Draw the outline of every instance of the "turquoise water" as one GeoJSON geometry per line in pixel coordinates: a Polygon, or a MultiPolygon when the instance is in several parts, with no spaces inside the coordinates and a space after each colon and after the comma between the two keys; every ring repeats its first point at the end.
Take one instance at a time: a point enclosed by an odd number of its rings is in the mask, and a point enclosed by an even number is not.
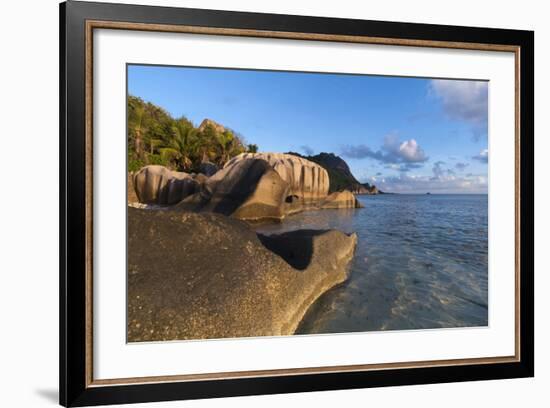
{"type": "Polygon", "coordinates": [[[256,227],[259,232],[269,234],[304,228],[319,229],[337,229],[348,233],[357,232],[358,242],[348,281],[324,294],[308,311],[299,328],[297,333],[327,333],[388,330],[423,329],[449,327],[487,326],[488,320],[488,207],[487,195],[377,195],[357,197],[365,205],[364,209],[310,211],[289,217],[281,224],[256,227]]]}

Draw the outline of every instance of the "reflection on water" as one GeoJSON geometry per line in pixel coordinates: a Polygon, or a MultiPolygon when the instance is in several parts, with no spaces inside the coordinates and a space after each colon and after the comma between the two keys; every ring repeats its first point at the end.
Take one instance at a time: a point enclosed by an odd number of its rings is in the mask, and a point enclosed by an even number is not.
{"type": "Polygon", "coordinates": [[[282,224],[257,226],[258,233],[270,234],[299,229],[337,229],[348,233],[357,232],[358,242],[348,281],[326,293],[309,309],[297,333],[327,333],[360,331],[418,329],[446,327],[486,326],[488,322],[488,236],[487,195],[378,195],[374,196],[357,196],[366,208],[357,210],[327,210],[306,212],[289,217],[282,224]]]}

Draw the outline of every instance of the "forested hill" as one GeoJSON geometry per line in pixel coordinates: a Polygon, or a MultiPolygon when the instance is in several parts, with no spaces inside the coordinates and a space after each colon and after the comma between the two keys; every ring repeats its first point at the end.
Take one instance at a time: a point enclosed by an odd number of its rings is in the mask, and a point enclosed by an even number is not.
{"type": "Polygon", "coordinates": [[[135,171],[148,164],[160,164],[177,171],[197,172],[202,162],[211,162],[220,167],[229,159],[243,152],[256,152],[258,148],[255,144],[247,144],[242,136],[232,130],[207,118],[197,127],[184,116],[174,118],[166,111],[160,107],[134,96],[129,96],[127,109],[128,121],[128,171],[135,171]]]}
{"type": "Polygon", "coordinates": [[[376,187],[367,183],[361,183],[355,178],[346,162],[338,156],[332,153],[325,153],[325,152],[315,155],[305,156],[295,152],[288,152],[290,154],[305,158],[318,164],[328,171],[330,182],[330,192],[348,190],[355,193],[362,194],[375,194],[379,193],[376,187]]]}

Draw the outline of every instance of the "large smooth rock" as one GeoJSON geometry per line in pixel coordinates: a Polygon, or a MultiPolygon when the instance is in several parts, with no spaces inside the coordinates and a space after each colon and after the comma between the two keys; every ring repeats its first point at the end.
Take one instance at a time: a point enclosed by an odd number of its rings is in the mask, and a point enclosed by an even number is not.
{"type": "Polygon", "coordinates": [[[254,221],[272,219],[281,219],[288,215],[302,211],[326,208],[359,208],[360,205],[351,192],[327,194],[328,189],[326,171],[316,164],[295,156],[283,154],[242,154],[229,161],[223,168],[205,182],[197,193],[188,197],[176,206],[180,210],[216,212],[243,220],[254,221]]]}
{"type": "Polygon", "coordinates": [[[322,167],[315,163],[306,159],[289,154],[277,153],[243,153],[230,160],[225,164],[224,168],[230,167],[241,161],[251,159],[262,159],[269,163],[282,179],[289,184],[289,195],[293,195],[297,197],[305,203],[319,202],[325,199],[329,190],[329,179],[327,171],[322,167]]]}
{"type": "Polygon", "coordinates": [[[210,177],[216,173],[219,169],[217,165],[211,162],[205,161],[203,161],[200,165],[199,169],[202,174],[208,177],[210,177]]]}
{"type": "Polygon", "coordinates": [[[127,202],[130,203],[137,203],[140,201],[139,200],[135,191],[134,184],[134,178],[132,173],[128,173],[127,184],[127,202]]]}
{"type": "Polygon", "coordinates": [[[255,220],[271,218],[280,219],[284,216],[284,201],[289,191],[289,186],[265,160],[259,159],[247,159],[234,162],[231,166],[226,166],[206,181],[202,192],[203,196],[209,195],[208,202],[201,209],[205,211],[211,211],[221,213],[225,215],[231,215],[236,218],[248,220],[255,220]]]}
{"type": "Polygon", "coordinates": [[[193,176],[183,173],[173,172],[161,166],[148,166],[140,170],[133,179],[140,203],[161,205],[174,204],[180,210],[219,213],[243,220],[254,221],[283,218],[287,215],[306,210],[326,208],[356,208],[360,206],[352,193],[338,193],[329,196],[329,179],[326,170],[311,161],[290,154],[264,153],[244,153],[228,161],[224,167],[208,178],[201,174],[193,176]]]}
{"type": "Polygon", "coordinates": [[[337,231],[298,231],[270,237],[258,236],[244,222],[220,215],[170,211],[152,211],[128,208],[128,340],[132,342],[215,338],[268,336],[293,334],[309,306],[324,292],[347,278],[348,264],[352,258],[357,238],[337,231]]]}
{"type": "Polygon", "coordinates": [[[169,205],[177,203],[198,190],[200,183],[188,174],[183,172],[172,171],[163,166],[157,165],[149,165],[141,169],[134,175],[133,182],[136,194],[140,202],[146,204],[169,205]]]}
{"type": "Polygon", "coordinates": [[[363,208],[363,206],[357,199],[354,194],[347,190],[343,190],[345,191],[331,193],[324,201],[321,206],[322,209],[333,209],[356,208],[363,208]]]}
{"type": "Polygon", "coordinates": [[[380,194],[380,192],[376,186],[365,183],[366,184],[362,184],[360,188],[356,192],[357,194],[374,195],[380,194]]]}
{"type": "Polygon", "coordinates": [[[225,167],[207,180],[202,185],[200,191],[188,197],[177,205],[175,209],[202,212],[214,212],[244,220],[252,221],[272,219],[281,220],[285,215],[285,199],[288,195],[289,186],[265,160],[259,159],[246,159],[234,163],[230,166],[225,167]]]}

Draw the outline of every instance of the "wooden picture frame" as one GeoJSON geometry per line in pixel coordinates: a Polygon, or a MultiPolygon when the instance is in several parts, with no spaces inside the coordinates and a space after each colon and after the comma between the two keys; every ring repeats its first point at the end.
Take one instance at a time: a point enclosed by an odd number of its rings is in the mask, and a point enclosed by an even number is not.
{"type": "Polygon", "coordinates": [[[67,1],[60,5],[60,302],[60,403],[65,406],[78,406],[312,391],[524,377],[534,376],[534,66],[534,32],[526,31],[282,15],[67,1]],[[516,224],[515,354],[511,356],[362,365],[353,365],[188,375],[96,380],[93,374],[92,280],[93,238],[93,142],[93,83],[92,79],[93,31],[101,28],[144,31],[324,41],[339,43],[354,43],[512,52],[516,55],[515,121],[516,127],[515,186],[516,224]]]}

